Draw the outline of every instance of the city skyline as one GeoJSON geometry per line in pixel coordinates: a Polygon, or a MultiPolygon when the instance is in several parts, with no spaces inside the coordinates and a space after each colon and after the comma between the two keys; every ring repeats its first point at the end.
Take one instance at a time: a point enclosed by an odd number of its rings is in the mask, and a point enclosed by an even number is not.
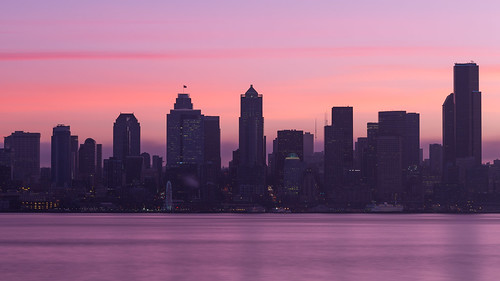
{"type": "MultiPolygon", "coordinates": [[[[481,66],[481,90],[483,94],[483,162],[498,158],[495,149],[500,142],[500,133],[494,121],[500,118],[495,106],[500,100],[495,94],[500,91],[498,41],[491,35],[498,27],[494,12],[499,9],[496,2],[483,2],[480,8],[460,1],[405,3],[389,1],[379,5],[368,1],[353,3],[340,3],[333,1],[318,1],[312,6],[299,2],[270,4],[261,2],[239,5],[221,0],[222,10],[203,2],[173,3],[150,2],[139,5],[112,2],[113,13],[93,2],[71,4],[60,1],[50,9],[44,9],[35,0],[29,5],[41,13],[30,12],[17,2],[7,2],[1,11],[4,43],[0,49],[2,93],[8,98],[0,105],[1,118],[0,135],[7,136],[15,130],[41,133],[43,167],[48,165],[46,148],[50,145],[51,128],[59,123],[71,125],[73,132],[84,139],[90,137],[103,144],[104,158],[110,155],[112,134],[108,131],[119,112],[133,112],[143,125],[142,138],[143,151],[165,156],[164,116],[184,83],[195,102],[207,115],[220,115],[223,161],[225,166],[237,147],[239,94],[250,84],[254,84],[265,97],[264,114],[266,121],[265,134],[269,140],[275,138],[277,130],[294,129],[313,132],[315,119],[318,125],[318,140],[322,140],[324,117],[332,106],[354,106],[354,138],[363,136],[366,123],[377,121],[377,111],[403,110],[421,113],[421,142],[426,151],[428,143],[439,143],[441,139],[440,119],[442,98],[454,90],[449,67],[456,62],[477,61],[481,66]],[[483,15],[473,22],[459,21],[471,13],[483,15]],[[256,22],[242,20],[247,13],[257,16],[256,22]],[[298,104],[304,108],[300,111],[283,109],[294,109],[298,104]],[[214,100],[224,100],[224,105],[216,104],[214,100]],[[466,41],[457,33],[468,34],[466,41]]],[[[272,147],[268,140],[267,151],[272,147]]],[[[321,149],[321,141],[315,147],[321,149]]]]}

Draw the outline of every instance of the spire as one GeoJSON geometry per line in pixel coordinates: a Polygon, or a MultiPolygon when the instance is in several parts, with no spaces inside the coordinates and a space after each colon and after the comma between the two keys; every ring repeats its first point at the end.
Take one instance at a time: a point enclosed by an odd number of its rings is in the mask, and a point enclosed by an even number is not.
{"type": "Polygon", "coordinates": [[[257,97],[258,95],[257,91],[253,88],[253,85],[250,85],[250,88],[246,91],[245,96],[257,97]]]}

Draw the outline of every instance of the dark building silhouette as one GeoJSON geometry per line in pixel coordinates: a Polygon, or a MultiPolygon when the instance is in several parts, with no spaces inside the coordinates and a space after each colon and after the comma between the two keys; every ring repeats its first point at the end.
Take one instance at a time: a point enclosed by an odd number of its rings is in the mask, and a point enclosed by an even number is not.
{"type": "Polygon", "coordinates": [[[303,145],[304,149],[303,150],[304,162],[310,162],[314,155],[314,134],[313,134],[309,132],[305,132],[303,136],[303,145]]]}
{"type": "Polygon", "coordinates": [[[353,107],[332,107],[332,126],[325,126],[325,137],[324,150],[325,154],[324,167],[326,192],[332,197],[335,189],[341,188],[346,184],[348,171],[353,168],[353,107]]]}
{"type": "MultiPolygon", "coordinates": [[[[272,158],[274,162],[272,163],[273,167],[273,179],[275,187],[281,193],[287,193],[284,189],[284,173],[285,159],[293,155],[290,159],[289,163],[293,163],[297,162],[297,157],[302,164],[304,157],[303,155],[304,151],[304,147],[303,143],[304,139],[303,135],[303,131],[297,130],[282,130],[277,132],[277,137],[273,143],[274,148],[272,158]]],[[[294,167],[298,164],[289,164],[294,167]]]]}
{"type": "Polygon", "coordinates": [[[397,136],[401,138],[402,144],[402,168],[406,169],[411,166],[418,166],[420,162],[419,121],[419,113],[408,113],[405,111],[384,111],[379,113],[379,136],[397,136]]]}
{"type": "Polygon", "coordinates": [[[174,198],[188,201],[199,200],[210,201],[214,200],[214,194],[217,189],[217,182],[220,172],[221,159],[220,158],[220,128],[218,116],[205,116],[201,114],[201,110],[194,110],[189,94],[178,94],[174,107],[167,116],[167,178],[172,182],[174,198]]]}
{"type": "Polygon", "coordinates": [[[455,115],[454,94],[452,93],[447,96],[442,106],[442,126],[443,148],[443,164],[445,170],[454,165],[456,157],[455,152],[455,115]]]}
{"type": "Polygon", "coordinates": [[[213,202],[218,199],[217,198],[218,187],[221,170],[221,147],[220,124],[220,120],[219,116],[204,116],[204,159],[202,179],[205,187],[202,191],[202,197],[208,201],[213,202]]]}
{"type": "Polygon", "coordinates": [[[204,130],[201,110],[194,110],[191,101],[191,99],[188,94],[178,94],[174,107],[167,116],[167,166],[190,165],[202,165],[204,154],[204,130]]]}
{"type": "Polygon", "coordinates": [[[432,172],[438,175],[442,175],[443,161],[443,146],[440,144],[430,144],[429,147],[429,165],[432,172]]]}
{"type": "Polygon", "coordinates": [[[136,118],[133,113],[121,113],[116,120],[113,127],[113,157],[119,160],[125,160],[127,156],[140,156],[140,124],[136,118]]]}
{"type": "Polygon", "coordinates": [[[72,141],[70,129],[70,126],[58,125],[53,128],[53,134],[51,140],[51,161],[52,183],[54,187],[72,187],[72,141]]]}
{"type": "Polygon", "coordinates": [[[266,184],[266,164],[265,137],[263,132],[264,128],[263,105],[263,97],[251,85],[245,94],[241,95],[241,111],[239,121],[239,142],[237,170],[237,178],[239,193],[243,200],[258,200],[264,195],[266,184]]]}
{"type": "Polygon", "coordinates": [[[481,165],[482,161],[481,154],[481,93],[479,90],[479,66],[475,63],[456,63],[454,67],[454,97],[455,131],[455,154],[456,158],[474,158],[474,165],[481,165]]]}
{"type": "Polygon", "coordinates": [[[376,199],[380,201],[389,201],[402,200],[405,190],[405,184],[408,178],[420,163],[419,122],[419,113],[408,113],[405,111],[384,111],[379,113],[377,144],[377,182],[376,199]]]}
{"type": "Polygon", "coordinates": [[[143,169],[150,169],[151,167],[151,157],[149,153],[145,152],[141,153],[141,155],[143,158],[144,159],[143,164],[143,169]]]}
{"type": "Polygon", "coordinates": [[[29,186],[38,182],[40,175],[40,133],[31,133],[20,131],[16,131],[9,136],[4,138],[4,148],[10,151],[11,168],[12,176],[12,180],[22,185],[29,186]]]}
{"type": "Polygon", "coordinates": [[[79,145],[78,136],[71,136],[71,180],[77,180],[78,178],[78,173],[79,169],[78,164],[79,166],[79,159],[78,161],[79,156],[78,153],[79,145]]]}
{"type": "Polygon", "coordinates": [[[87,189],[95,193],[95,186],[97,182],[98,160],[99,162],[98,156],[97,145],[95,140],[91,138],[87,138],[84,143],[80,145],[78,156],[79,166],[78,164],[79,171],[78,175],[81,180],[84,184],[87,189]]]}
{"type": "Polygon", "coordinates": [[[96,179],[98,183],[102,183],[103,171],[103,167],[102,148],[102,144],[96,144],[96,179]]]}

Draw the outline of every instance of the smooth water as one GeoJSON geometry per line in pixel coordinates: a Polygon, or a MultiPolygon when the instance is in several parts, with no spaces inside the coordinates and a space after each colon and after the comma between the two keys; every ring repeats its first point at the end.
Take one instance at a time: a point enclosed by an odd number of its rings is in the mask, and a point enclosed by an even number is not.
{"type": "Polygon", "coordinates": [[[323,214],[176,214],[172,215],[152,214],[0,214],[0,280],[244,280],[486,280],[500,280],[500,215],[427,215],[323,214]]]}

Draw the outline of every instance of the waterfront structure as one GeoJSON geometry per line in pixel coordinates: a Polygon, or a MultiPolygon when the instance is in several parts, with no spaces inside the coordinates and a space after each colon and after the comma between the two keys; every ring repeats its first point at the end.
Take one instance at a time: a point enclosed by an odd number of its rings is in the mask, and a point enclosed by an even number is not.
{"type": "Polygon", "coordinates": [[[11,178],[13,181],[26,186],[29,186],[39,181],[40,173],[40,133],[32,133],[20,131],[16,131],[10,135],[4,138],[4,148],[10,152],[11,178]]]}

